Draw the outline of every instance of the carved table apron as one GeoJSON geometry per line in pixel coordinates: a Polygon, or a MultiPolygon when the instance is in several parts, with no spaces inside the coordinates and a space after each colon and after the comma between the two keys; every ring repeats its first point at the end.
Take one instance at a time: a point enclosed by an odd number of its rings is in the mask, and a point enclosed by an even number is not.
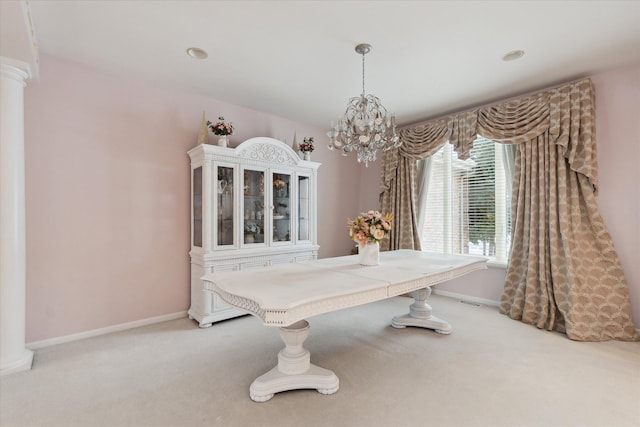
{"type": "Polygon", "coordinates": [[[443,334],[451,333],[451,327],[447,322],[432,315],[431,308],[426,301],[430,293],[430,286],[458,277],[476,270],[486,268],[487,258],[461,255],[448,255],[409,250],[381,252],[379,266],[363,266],[358,264],[357,256],[347,256],[274,266],[256,270],[206,274],[203,278],[205,289],[217,293],[224,301],[261,319],[265,326],[280,326],[280,335],[286,346],[278,353],[278,365],[270,371],[256,379],[250,386],[250,396],[253,401],[262,402],[270,400],[276,392],[298,389],[316,389],[323,394],[333,394],[339,389],[339,380],[333,372],[311,364],[309,351],[302,346],[309,332],[309,326],[306,319],[312,316],[372,302],[412,292],[414,300],[407,314],[392,318],[392,326],[398,328],[409,326],[429,328],[443,334]]]}

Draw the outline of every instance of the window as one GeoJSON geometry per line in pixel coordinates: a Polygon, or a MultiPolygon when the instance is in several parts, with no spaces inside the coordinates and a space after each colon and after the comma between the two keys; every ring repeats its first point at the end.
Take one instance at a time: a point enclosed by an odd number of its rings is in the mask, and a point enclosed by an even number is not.
{"type": "Polygon", "coordinates": [[[510,155],[507,146],[478,136],[475,141],[468,160],[460,160],[451,144],[447,144],[432,156],[424,161],[424,179],[422,188],[426,190],[426,197],[421,194],[421,243],[424,250],[444,253],[481,255],[489,257],[498,262],[506,262],[511,242],[511,209],[510,180],[505,177],[505,160],[510,155]]]}

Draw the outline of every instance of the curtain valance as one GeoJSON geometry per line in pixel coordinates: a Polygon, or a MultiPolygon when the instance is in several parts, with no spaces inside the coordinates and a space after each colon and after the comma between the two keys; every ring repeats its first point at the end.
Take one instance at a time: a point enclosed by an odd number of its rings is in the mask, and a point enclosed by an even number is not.
{"type": "Polygon", "coordinates": [[[537,95],[516,100],[478,110],[478,126],[477,131],[485,137],[498,142],[514,144],[530,141],[548,130],[550,125],[549,104],[549,93],[542,93],[537,95]]]}
{"type": "Polygon", "coordinates": [[[384,158],[382,192],[389,190],[389,183],[395,178],[399,156],[416,160],[425,158],[433,154],[448,141],[452,144],[460,159],[467,159],[477,134],[501,143],[516,144],[527,142],[548,131],[555,143],[563,147],[564,155],[568,160],[571,169],[586,176],[595,190],[597,183],[597,169],[593,111],[594,111],[594,99],[592,82],[588,79],[577,82],[537,94],[437,119],[400,130],[402,146],[387,152],[384,158]]]}

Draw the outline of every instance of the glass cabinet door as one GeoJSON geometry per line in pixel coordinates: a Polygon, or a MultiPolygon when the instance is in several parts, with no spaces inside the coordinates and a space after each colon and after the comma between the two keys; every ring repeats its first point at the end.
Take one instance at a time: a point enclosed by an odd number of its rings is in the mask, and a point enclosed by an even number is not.
{"type": "Polygon", "coordinates": [[[264,220],[265,216],[264,203],[265,193],[264,182],[265,176],[264,171],[245,169],[243,175],[243,206],[244,210],[243,223],[243,244],[264,243],[264,220]]]}
{"type": "Polygon", "coordinates": [[[310,241],[310,235],[310,177],[306,176],[298,176],[298,208],[297,210],[298,232],[297,241],[310,241]]]}
{"type": "Polygon", "coordinates": [[[279,173],[273,173],[272,179],[273,187],[273,213],[272,217],[273,223],[273,242],[291,242],[291,219],[290,215],[291,211],[291,178],[289,174],[279,173]]]}
{"type": "Polygon", "coordinates": [[[202,165],[192,170],[192,216],[193,220],[192,229],[193,236],[192,237],[192,246],[198,247],[202,247],[203,213],[203,170],[202,165]]]}
{"type": "Polygon", "coordinates": [[[233,178],[233,167],[219,166],[216,169],[216,184],[217,216],[216,242],[218,246],[233,245],[234,217],[234,207],[233,178]]]}

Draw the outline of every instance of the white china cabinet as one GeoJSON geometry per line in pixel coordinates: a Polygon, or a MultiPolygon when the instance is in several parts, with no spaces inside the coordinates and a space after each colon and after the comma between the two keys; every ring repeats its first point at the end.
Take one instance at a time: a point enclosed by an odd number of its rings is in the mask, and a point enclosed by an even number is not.
{"type": "Polygon", "coordinates": [[[317,171],[321,164],[302,160],[289,146],[273,138],[260,137],[247,140],[234,149],[211,145],[199,145],[188,152],[191,163],[191,305],[188,313],[190,318],[197,320],[201,328],[211,326],[213,322],[247,314],[224,303],[217,295],[204,291],[202,277],[206,273],[235,270],[247,270],[271,265],[316,259],[319,247],[317,243],[317,171]]]}

